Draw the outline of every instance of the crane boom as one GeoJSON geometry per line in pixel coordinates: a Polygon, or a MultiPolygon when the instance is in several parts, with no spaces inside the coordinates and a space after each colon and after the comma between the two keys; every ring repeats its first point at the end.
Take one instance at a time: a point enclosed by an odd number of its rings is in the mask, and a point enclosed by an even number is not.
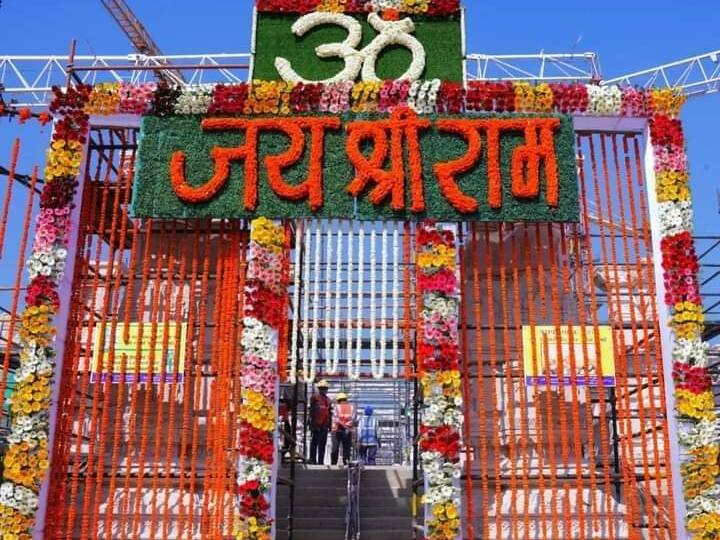
{"type": "Polygon", "coordinates": [[[602,85],[618,84],[622,86],[659,87],[675,88],[683,91],[688,97],[705,95],[720,91],[720,49],[699,55],[602,81],[602,85]]]}
{"type": "MultiPolygon", "coordinates": [[[[163,54],[144,26],[124,0],[101,0],[102,4],[114,19],[133,45],[137,52],[143,55],[155,57],[161,57],[163,54]]],[[[182,83],[184,79],[181,72],[174,70],[157,70],[156,75],[161,79],[167,82],[182,83]]]]}

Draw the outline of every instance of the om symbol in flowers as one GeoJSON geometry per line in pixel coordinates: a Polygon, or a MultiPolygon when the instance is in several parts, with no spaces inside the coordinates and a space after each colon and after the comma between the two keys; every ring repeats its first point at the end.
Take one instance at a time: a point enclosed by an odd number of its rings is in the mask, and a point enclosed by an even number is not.
{"type": "Polygon", "coordinates": [[[275,66],[282,79],[288,82],[316,82],[331,83],[345,81],[354,81],[360,74],[363,81],[379,81],[375,67],[380,53],[386,48],[392,45],[399,45],[409,49],[413,56],[409,68],[398,78],[413,81],[422,77],[426,62],[425,47],[411,34],[416,29],[411,19],[407,18],[398,21],[384,20],[376,13],[369,13],[368,22],[379,34],[365,47],[358,50],[362,37],[362,25],[353,17],[339,13],[323,12],[314,12],[301,17],[292,25],[292,31],[296,36],[301,37],[317,26],[332,24],[345,28],[348,33],[345,41],[320,45],[314,50],[319,58],[340,57],[345,63],[344,69],[332,77],[321,81],[309,81],[300,76],[293,68],[289,60],[280,56],[275,59],[275,66]]]}

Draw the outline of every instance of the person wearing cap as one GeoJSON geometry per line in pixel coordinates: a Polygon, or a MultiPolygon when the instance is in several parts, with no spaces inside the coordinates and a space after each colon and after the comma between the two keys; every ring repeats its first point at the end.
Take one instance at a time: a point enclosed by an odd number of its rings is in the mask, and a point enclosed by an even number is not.
{"type": "Polygon", "coordinates": [[[337,404],[334,409],[333,436],[331,458],[331,464],[336,466],[338,462],[340,449],[342,448],[343,458],[343,464],[347,465],[350,459],[351,446],[352,440],[352,432],[355,422],[355,415],[353,406],[347,400],[347,395],[341,391],[336,397],[337,404]]]}
{"type": "Polygon", "coordinates": [[[377,419],[371,406],[365,406],[364,415],[360,418],[358,431],[359,445],[359,452],[362,462],[366,465],[375,465],[378,445],[378,426],[377,419]]]}
{"type": "Polygon", "coordinates": [[[309,426],[311,433],[310,454],[309,463],[312,465],[316,464],[323,465],[326,450],[327,438],[331,427],[332,417],[332,403],[327,394],[329,387],[328,381],[322,380],[317,385],[318,392],[312,396],[310,401],[309,426]]]}

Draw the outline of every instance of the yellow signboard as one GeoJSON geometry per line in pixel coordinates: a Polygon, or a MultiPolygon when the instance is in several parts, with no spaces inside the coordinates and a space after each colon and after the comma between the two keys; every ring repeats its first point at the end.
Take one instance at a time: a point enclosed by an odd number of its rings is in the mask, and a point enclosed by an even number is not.
{"type": "Polygon", "coordinates": [[[93,338],[94,345],[91,366],[91,382],[99,382],[110,380],[114,383],[148,382],[152,378],[152,383],[159,383],[162,379],[166,382],[179,382],[183,381],[187,332],[187,323],[157,324],[132,322],[127,325],[127,340],[124,339],[126,324],[118,323],[112,336],[113,327],[109,324],[104,328],[95,327],[93,338]],[[114,353],[113,366],[110,368],[110,353],[112,347],[114,353]],[[101,339],[101,332],[104,332],[104,339],[101,339]],[[123,374],[123,362],[125,367],[123,374]]]}
{"type": "Polygon", "coordinates": [[[575,384],[579,386],[601,386],[611,386],[615,385],[615,365],[612,329],[608,326],[593,327],[589,326],[522,326],[524,372],[526,385],[545,385],[558,386],[575,384]]]}

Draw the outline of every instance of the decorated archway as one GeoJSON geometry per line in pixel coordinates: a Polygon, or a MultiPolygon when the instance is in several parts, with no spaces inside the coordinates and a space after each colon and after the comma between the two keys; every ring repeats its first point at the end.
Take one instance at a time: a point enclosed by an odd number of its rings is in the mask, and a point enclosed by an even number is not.
{"type": "Polygon", "coordinates": [[[702,436],[715,425],[703,350],[683,132],[677,117],[683,99],[678,93],[611,86],[464,81],[462,13],[458,2],[292,2],[257,1],[252,82],[233,86],[79,85],[57,91],[52,109],[57,116],[46,176],[36,253],[28,264],[36,300],[28,309],[21,387],[14,415],[12,452],[19,464],[6,471],[0,501],[10,519],[57,538],[271,538],[279,535],[274,504],[278,462],[277,414],[280,382],[312,383],[319,373],[353,378],[417,380],[421,406],[416,453],[424,472],[422,519],[417,523],[425,538],[672,538],[717,516],[701,503],[713,492],[714,475],[700,473],[718,454],[702,436]],[[680,470],[678,436],[689,447],[691,457],[680,470]],[[685,425],[679,436],[675,412],[685,425]]]}

